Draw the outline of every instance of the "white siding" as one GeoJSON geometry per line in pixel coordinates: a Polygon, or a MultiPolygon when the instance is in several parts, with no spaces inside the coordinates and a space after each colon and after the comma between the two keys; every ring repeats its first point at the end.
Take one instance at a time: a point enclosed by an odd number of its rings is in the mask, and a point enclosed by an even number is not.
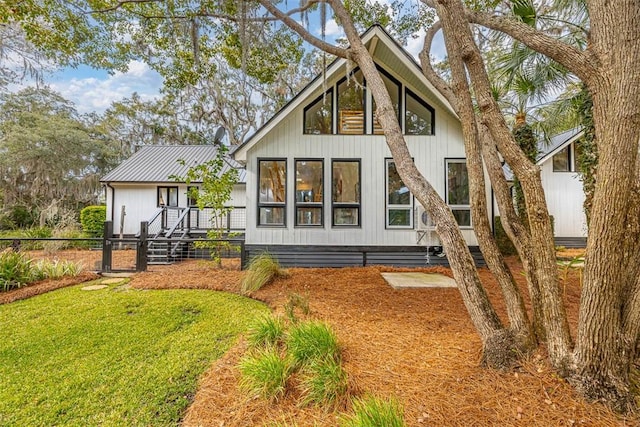
{"type": "Polygon", "coordinates": [[[541,177],[549,212],[554,218],[554,233],[556,237],[587,237],[586,217],[583,208],[583,204],[585,199],[583,186],[578,174],[574,172],[553,172],[553,165],[552,156],[546,162],[541,165],[541,177]]]}
{"type": "MultiPolygon", "coordinates": [[[[107,187],[107,219],[113,219],[114,234],[120,234],[121,208],[125,206],[124,228],[122,233],[130,235],[138,233],[141,221],[148,221],[158,209],[157,204],[157,188],[178,186],[178,206],[187,207],[187,186],[183,184],[161,183],[121,184],[111,183],[111,188],[107,187]]],[[[232,191],[232,197],[229,205],[236,207],[244,207],[246,203],[245,184],[236,184],[232,191]]]]}
{"type": "MultiPolygon", "coordinates": [[[[323,245],[368,245],[403,246],[416,244],[416,230],[385,229],[385,158],[392,157],[383,136],[365,135],[304,135],[302,131],[304,102],[301,107],[280,122],[257,144],[250,149],[247,156],[247,221],[246,244],[323,245]],[[320,228],[294,227],[294,159],[316,158],[324,160],[324,226],[320,228]],[[361,228],[342,228],[332,227],[331,206],[331,159],[358,159],[361,163],[361,228]],[[257,167],[259,158],[287,158],[287,186],[286,227],[257,227],[257,167]]],[[[460,122],[446,111],[436,107],[435,120],[435,136],[406,136],[407,143],[417,166],[440,194],[444,196],[445,182],[445,158],[465,158],[460,122]]],[[[472,229],[462,231],[469,245],[476,245],[476,240],[472,229]]],[[[307,99],[313,100],[319,94],[315,94],[307,99]]]]}

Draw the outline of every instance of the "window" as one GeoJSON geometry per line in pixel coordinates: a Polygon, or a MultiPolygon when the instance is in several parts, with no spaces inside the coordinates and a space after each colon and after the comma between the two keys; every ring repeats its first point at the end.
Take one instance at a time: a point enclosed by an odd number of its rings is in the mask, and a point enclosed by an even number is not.
{"type": "Polygon", "coordinates": [[[459,226],[464,227],[471,227],[471,221],[469,195],[469,184],[466,163],[464,159],[448,159],[446,162],[446,171],[447,175],[446,186],[446,201],[450,206],[459,226]]]}
{"type": "Polygon", "coordinates": [[[157,206],[160,207],[168,206],[173,207],[178,207],[178,187],[158,187],[157,192],[157,206]]]}
{"type": "Polygon", "coordinates": [[[296,226],[323,226],[323,181],[324,169],[322,160],[295,160],[295,175],[296,179],[295,188],[295,222],[296,226]]]}
{"type": "Polygon", "coordinates": [[[333,132],[332,126],[333,120],[333,90],[331,89],[319,97],[304,109],[304,134],[332,134],[333,132]]]}
{"type": "Polygon", "coordinates": [[[286,198],[286,160],[282,159],[262,159],[258,161],[258,179],[259,183],[258,187],[258,225],[277,226],[285,226],[286,198]]]}
{"type": "Polygon", "coordinates": [[[197,198],[199,190],[198,187],[194,186],[188,186],[187,189],[187,204],[190,208],[191,207],[197,206],[197,198]]]}
{"type": "Polygon", "coordinates": [[[410,135],[434,135],[434,109],[415,95],[414,93],[407,89],[406,91],[405,124],[405,134],[410,135]]]}
{"type": "Polygon", "coordinates": [[[387,196],[386,211],[386,226],[389,228],[413,228],[413,198],[409,190],[400,177],[397,171],[394,161],[391,159],[386,159],[386,192],[387,196]]]}
{"type": "Polygon", "coordinates": [[[364,134],[365,126],[365,99],[364,82],[361,70],[357,70],[348,78],[343,79],[337,86],[338,102],[338,133],[343,134],[364,134]]]}
{"type": "Polygon", "coordinates": [[[360,226],[360,164],[359,160],[332,160],[332,220],[334,226],[360,226]]]}
{"type": "Polygon", "coordinates": [[[553,156],[553,172],[567,172],[571,171],[571,156],[570,145],[563,149],[553,156]]]}
{"type": "MultiPolygon", "coordinates": [[[[401,91],[401,87],[399,82],[388,74],[387,72],[380,68],[378,70],[387,89],[394,107],[397,116],[399,119],[399,114],[401,91]]],[[[377,119],[375,111],[376,107],[375,101],[372,96],[373,114],[372,113],[373,133],[376,134],[382,134],[383,130],[377,119]]]]}

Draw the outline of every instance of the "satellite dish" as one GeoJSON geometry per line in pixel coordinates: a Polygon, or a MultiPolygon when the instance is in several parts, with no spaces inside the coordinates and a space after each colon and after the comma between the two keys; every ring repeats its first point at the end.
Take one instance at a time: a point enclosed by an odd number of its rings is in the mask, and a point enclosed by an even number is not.
{"type": "Polygon", "coordinates": [[[213,143],[216,144],[221,144],[223,139],[225,135],[225,128],[221,126],[216,130],[213,143]]]}

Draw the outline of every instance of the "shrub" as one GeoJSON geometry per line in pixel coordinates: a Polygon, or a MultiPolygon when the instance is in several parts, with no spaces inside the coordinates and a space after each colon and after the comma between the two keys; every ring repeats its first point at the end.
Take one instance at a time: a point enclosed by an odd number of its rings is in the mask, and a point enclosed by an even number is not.
{"type": "Polygon", "coordinates": [[[24,286],[32,280],[31,260],[24,256],[22,253],[16,252],[10,249],[0,252],[0,288],[2,291],[6,291],[22,287],[24,286]]]}
{"type": "Polygon", "coordinates": [[[278,277],[284,277],[287,275],[286,271],[281,268],[277,260],[272,256],[265,252],[253,258],[250,263],[241,284],[241,292],[247,294],[258,290],[278,277]]]}
{"type": "Polygon", "coordinates": [[[340,362],[332,357],[326,357],[309,360],[301,370],[300,388],[303,394],[303,403],[306,404],[312,403],[334,405],[347,393],[347,376],[340,362]]]}
{"type": "Polygon", "coordinates": [[[338,343],[336,335],[328,325],[319,321],[309,321],[296,324],[291,329],[287,338],[287,348],[295,363],[298,366],[313,359],[332,358],[338,362],[340,359],[340,347],[338,343]]]}
{"type": "Polygon", "coordinates": [[[103,237],[104,223],[106,220],[106,206],[87,206],[80,211],[80,221],[82,225],[82,230],[90,236],[93,237],[103,237]]]}
{"type": "Polygon", "coordinates": [[[390,427],[405,427],[403,410],[397,401],[393,400],[383,400],[374,396],[370,396],[354,401],[353,406],[354,414],[342,417],[340,425],[344,427],[377,427],[381,426],[390,427]]]}
{"type": "Polygon", "coordinates": [[[80,264],[69,261],[61,261],[57,260],[53,261],[46,260],[42,260],[35,263],[31,263],[32,273],[31,271],[32,280],[41,280],[49,278],[55,279],[67,276],[76,276],[81,273],[83,269],[80,264]]]}
{"type": "Polygon", "coordinates": [[[271,399],[277,399],[284,394],[286,386],[286,381],[290,371],[288,362],[281,357],[276,348],[266,348],[244,357],[239,364],[239,369],[242,376],[239,383],[241,387],[264,398],[271,399]]]}
{"type": "Polygon", "coordinates": [[[275,317],[271,315],[267,315],[258,319],[249,329],[247,336],[249,343],[252,347],[259,347],[276,346],[278,342],[282,340],[284,335],[285,325],[283,321],[280,317],[275,317]]]}

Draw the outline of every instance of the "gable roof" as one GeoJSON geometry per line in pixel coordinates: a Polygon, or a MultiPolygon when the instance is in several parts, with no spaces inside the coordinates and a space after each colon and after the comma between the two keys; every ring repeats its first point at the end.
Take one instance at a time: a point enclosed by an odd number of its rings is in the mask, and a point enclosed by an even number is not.
{"type": "Polygon", "coordinates": [[[549,141],[543,140],[538,143],[538,149],[539,153],[538,157],[537,164],[541,164],[545,162],[555,154],[580,138],[584,135],[584,129],[577,127],[551,137],[549,141]]]}
{"type": "MultiPolygon", "coordinates": [[[[374,59],[384,56],[392,60],[399,66],[403,66],[411,72],[411,80],[417,82],[429,91],[438,105],[448,111],[452,116],[457,117],[456,113],[446,99],[426,78],[423,74],[420,66],[406,50],[379,24],[375,24],[361,35],[361,39],[368,47],[374,59]]],[[[248,150],[260,140],[281,121],[296,109],[315,92],[321,88],[325,81],[336,75],[337,72],[347,65],[347,60],[343,58],[338,58],[326,67],[325,72],[318,75],[280,110],[250,137],[233,151],[234,160],[245,163],[248,150]]]]}
{"type": "MultiPolygon", "coordinates": [[[[149,183],[154,182],[163,183],[176,182],[168,178],[172,175],[185,176],[190,167],[215,159],[218,149],[216,145],[151,145],[143,146],[134,154],[101,179],[100,182],[111,183],[117,182],[124,183],[149,183]],[[181,165],[178,160],[184,160],[185,164],[181,165]]],[[[222,174],[232,167],[238,169],[238,183],[245,183],[246,173],[243,167],[229,157],[222,174]]]]}

